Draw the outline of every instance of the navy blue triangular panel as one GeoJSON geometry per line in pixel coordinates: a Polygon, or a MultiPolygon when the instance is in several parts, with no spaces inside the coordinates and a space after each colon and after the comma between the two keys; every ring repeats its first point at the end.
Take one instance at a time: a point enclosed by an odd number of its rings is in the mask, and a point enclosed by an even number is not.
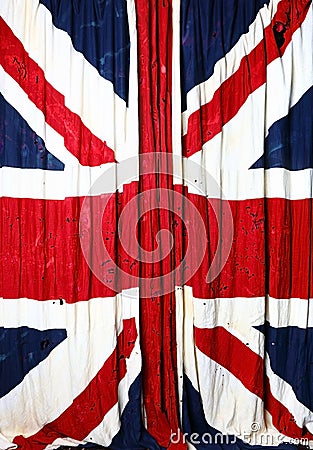
{"type": "MultiPolygon", "coordinates": [[[[121,416],[121,426],[119,431],[114,437],[110,446],[108,447],[103,447],[93,444],[84,444],[74,448],[81,449],[88,448],[93,449],[107,448],[110,450],[122,450],[126,448],[130,450],[147,450],[145,449],[154,450],[163,450],[163,448],[158,445],[152,436],[148,433],[143,424],[141,416],[141,375],[139,375],[132,384],[129,390],[129,400],[121,416]]],[[[59,447],[59,450],[65,450],[67,447],[59,447]]]]}
{"type": "Polygon", "coordinates": [[[212,75],[216,62],[225,56],[236,43],[243,34],[248,32],[250,24],[254,21],[260,9],[265,5],[269,5],[269,0],[210,0],[181,0],[181,72],[182,110],[186,110],[186,98],[187,94],[192,88],[208,79],[212,75]]]}
{"type": "MultiPolygon", "coordinates": [[[[184,378],[183,399],[183,432],[190,436],[194,433],[198,433],[198,437],[193,437],[193,446],[198,450],[248,450],[265,449],[260,445],[251,445],[234,436],[230,435],[221,437],[221,433],[216,429],[209,425],[206,419],[202,404],[202,401],[199,393],[193,386],[189,379],[185,374],[184,378]],[[196,440],[201,443],[196,444],[196,440]]],[[[273,449],[284,450],[296,450],[299,448],[295,445],[287,444],[281,444],[275,447],[266,446],[267,450],[273,449]]],[[[214,388],[212,386],[212,393],[214,388]]]]}
{"type": "Polygon", "coordinates": [[[271,327],[267,321],[265,325],[255,328],[265,334],[265,349],[269,356],[271,367],[274,373],[291,385],[298,400],[313,412],[313,328],[299,328],[294,326],[278,328],[271,327]]]}
{"type": "Polygon", "coordinates": [[[90,0],[86,1],[76,0],[39,0],[47,8],[48,8],[52,15],[52,19],[55,26],[67,32],[71,38],[73,46],[77,51],[81,52],[84,56],[98,71],[101,76],[113,83],[114,88],[114,92],[127,102],[128,98],[129,80],[130,40],[129,34],[127,10],[127,0],[90,0]]]}
{"type": "Polygon", "coordinates": [[[141,375],[139,375],[129,389],[129,400],[121,416],[121,427],[118,433],[114,438],[109,448],[111,450],[118,450],[126,448],[131,449],[137,449],[162,450],[162,447],[160,447],[144,427],[141,416],[141,375]]]}
{"type": "Polygon", "coordinates": [[[4,98],[0,93],[0,167],[7,167],[41,169],[60,171],[64,171],[64,164],[46,149],[44,141],[33,131],[25,120],[4,98]]]}
{"type": "Polygon", "coordinates": [[[270,129],[264,144],[264,154],[250,168],[255,169],[261,168],[265,169],[276,168],[284,168],[291,171],[301,170],[309,168],[313,168],[313,88],[312,86],[290,110],[288,115],[273,124],[270,129]]]}
{"type": "Polygon", "coordinates": [[[0,327],[0,377],[1,381],[0,388],[0,397],[4,396],[20,383],[28,373],[49,355],[53,349],[66,339],[67,334],[65,329],[50,329],[41,331],[36,329],[26,327],[12,328],[6,328],[0,327]]]}

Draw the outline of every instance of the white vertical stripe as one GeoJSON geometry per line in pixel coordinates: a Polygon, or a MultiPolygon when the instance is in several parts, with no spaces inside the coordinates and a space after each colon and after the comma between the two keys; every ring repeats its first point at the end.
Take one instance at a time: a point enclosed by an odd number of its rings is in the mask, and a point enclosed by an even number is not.
{"type": "Polygon", "coordinates": [[[176,313],[176,334],[177,356],[177,374],[179,410],[180,414],[180,420],[182,420],[183,396],[183,382],[184,366],[183,362],[184,358],[184,319],[185,313],[183,292],[183,288],[175,288],[176,313]]]}
{"type": "Polygon", "coordinates": [[[181,46],[180,23],[180,8],[181,4],[180,0],[173,1],[173,13],[172,21],[173,25],[172,68],[172,151],[174,156],[173,160],[174,170],[174,183],[181,183],[182,175],[182,161],[181,159],[182,155],[181,136],[182,132],[181,117],[181,94],[180,75],[181,77],[180,68],[180,50],[181,46]]]}
{"type": "Polygon", "coordinates": [[[300,299],[296,298],[284,299],[279,299],[268,297],[266,303],[266,320],[270,323],[272,327],[278,328],[283,327],[293,326],[304,329],[309,327],[313,327],[313,299],[300,299]]]}

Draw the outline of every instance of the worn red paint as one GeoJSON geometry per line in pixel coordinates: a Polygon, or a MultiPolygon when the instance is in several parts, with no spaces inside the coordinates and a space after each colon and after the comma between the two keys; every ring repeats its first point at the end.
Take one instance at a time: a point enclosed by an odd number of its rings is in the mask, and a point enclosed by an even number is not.
{"type": "MultiPolygon", "coordinates": [[[[297,425],[293,416],[283,404],[275,398],[270,389],[270,382],[265,373],[264,359],[253,351],[246,345],[224,328],[219,326],[214,328],[194,328],[195,343],[198,349],[207,356],[225,368],[239,380],[247,389],[265,402],[265,406],[271,415],[274,426],[282,433],[290,437],[296,438],[302,435],[302,428],[297,425]]],[[[313,436],[308,433],[306,437],[312,440],[313,436]]]]}
{"type": "Polygon", "coordinates": [[[129,358],[134,348],[138,333],[137,332],[135,318],[123,320],[123,331],[118,335],[116,348],[93,379],[82,393],[76,397],[71,405],[55,420],[47,424],[37,433],[27,438],[20,436],[15,437],[14,443],[18,445],[21,450],[41,450],[58,438],[67,436],[80,441],[85,439],[93,429],[102,422],[103,418],[113,406],[117,404],[118,400],[118,384],[126,376],[126,358],[129,358]]]}
{"type": "Polygon", "coordinates": [[[2,18],[0,16],[0,62],[5,70],[21,87],[36,106],[44,115],[47,123],[64,138],[64,145],[78,160],[83,166],[98,166],[102,164],[115,161],[114,152],[85,126],[80,117],[66,106],[64,96],[53,87],[45,78],[44,72],[25,50],[22,44],[2,18]]]}
{"type": "Polygon", "coordinates": [[[201,150],[202,146],[223,130],[221,128],[234,117],[250,95],[266,82],[266,67],[273,61],[283,55],[288,45],[291,41],[293,33],[300,27],[306,16],[311,2],[310,0],[304,0],[301,2],[286,0],[279,2],[277,11],[269,26],[264,29],[264,38],[250,53],[243,58],[237,71],[230,77],[222,83],[220,87],[216,90],[211,101],[201,106],[198,110],[191,114],[188,120],[188,129],[183,138],[183,151],[185,156],[188,157],[201,150]],[[277,45],[275,34],[273,30],[277,22],[285,24],[286,30],[284,34],[284,43],[280,46],[277,45]]]}

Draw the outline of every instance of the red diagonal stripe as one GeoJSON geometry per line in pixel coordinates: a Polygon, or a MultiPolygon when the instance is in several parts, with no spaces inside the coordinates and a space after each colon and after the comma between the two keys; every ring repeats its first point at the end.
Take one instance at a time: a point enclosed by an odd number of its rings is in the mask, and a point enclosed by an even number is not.
{"type": "Polygon", "coordinates": [[[2,18],[0,18],[0,62],[4,69],[21,87],[36,106],[44,115],[47,123],[64,138],[64,145],[79,161],[82,165],[89,166],[97,166],[106,163],[115,161],[113,150],[92,133],[83,123],[80,117],[65,106],[65,97],[55,89],[46,79],[43,71],[34,60],[29,57],[22,44],[2,18]]]}
{"type": "Polygon", "coordinates": [[[211,329],[205,328],[194,328],[195,343],[198,349],[207,356],[225,368],[237,378],[241,381],[241,382],[248,390],[262,399],[264,398],[263,380],[264,370],[264,363],[262,358],[248,347],[244,345],[241,341],[222,327],[219,326],[211,329]]]}
{"type": "MultiPolygon", "coordinates": [[[[222,366],[238,379],[244,386],[248,390],[259,397],[264,401],[266,409],[270,412],[274,426],[282,433],[287,436],[294,438],[299,438],[303,437],[301,428],[296,424],[293,416],[285,406],[272,395],[270,387],[270,382],[264,371],[264,360],[257,354],[244,344],[237,338],[222,327],[217,327],[210,329],[194,328],[194,329],[195,343],[198,349],[207,356],[222,366]]],[[[307,435],[311,440],[313,436],[307,435]]]]}
{"type": "Polygon", "coordinates": [[[203,144],[207,142],[222,131],[222,127],[235,116],[248,97],[253,92],[266,82],[266,66],[276,59],[284,54],[287,46],[291,41],[293,33],[300,27],[305,18],[309,8],[311,0],[292,1],[288,0],[282,0],[278,5],[278,9],[271,23],[264,31],[264,38],[247,56],[243,57],[239,68],[231,77],[224,81],[220,87],[214,94],[212,100],[190,115],[188,122],[188,128],[187,133],[183,138],[183,149],[184,155],[188,157],[201,150],[203,144]],[[286,24],[287,29],[284,35],[285,41],[281,49],[277,45],[273,29],[275,25],[280,22],[286,24]]]}
{"type": "Polygon", "coordinates": [[[123,320],[123,329],[117,339],[117,344],[116,348],[104,364],[98,373],[87,387],[59,417],[45,426],[38,432],[34,435],[27,438],[19,436],[14,439],[14,443],[18,444],[20,449],[25,450],[41,450],[58,438],[65,436],[81,441],[95,428],[100,424],[104,417],[108,412],[118,401],[118,384],[126,376],[126,358],[129,358],[134,348],[137,337],[137,332],[135,318],[123,320]]]}

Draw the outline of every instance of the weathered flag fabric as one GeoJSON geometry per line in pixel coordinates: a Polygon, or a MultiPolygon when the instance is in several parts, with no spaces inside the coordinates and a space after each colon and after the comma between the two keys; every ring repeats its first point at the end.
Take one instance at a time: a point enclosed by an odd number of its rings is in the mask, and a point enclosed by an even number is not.
{"type": "Polygon", "coordinates": [[[311,0],[0,0],[0,246],[1,250],[0,303],[0,449],[45,450],[68,448],[109,448],[113,450],[211,449],[244,450],[263,447],[287,450],[313,446],[313,236],[313,8],[311,0]]]}

